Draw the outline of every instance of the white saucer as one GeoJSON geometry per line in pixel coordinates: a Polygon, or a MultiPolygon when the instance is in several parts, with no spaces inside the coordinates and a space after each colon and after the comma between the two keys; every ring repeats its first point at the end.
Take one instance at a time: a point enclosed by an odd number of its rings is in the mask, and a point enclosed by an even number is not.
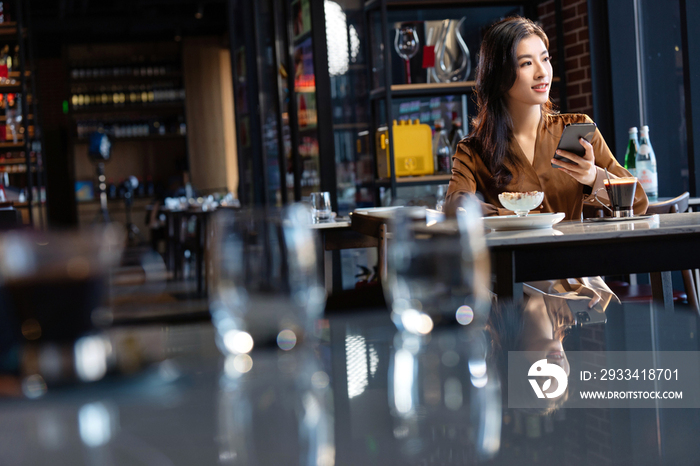
{"type": "Polygon", "coordinates": [[[550,213],[530,214],[524,217],[519,217],[515,215],[483,217],[483,222],[486,227],[495,230],[516,230],[539,229],[548,228],[564,219],[566,214],[559,212],[557,213],[550,213]]]}
{"type": "MultiPolygon", "coordinates": [[[[388,206],[385,207],[359,208],[354,210],[354,213],[359,214],[388,219],[393,219],[396,215],[397,210],[404,208],[404,206],[388,206]]],[[[426,219],[427,211],[432,210],[422,206],[413,206],[406,209],[409,209],[407,215],[413,219],[426,219]]]]}
{"type": "Polygon", "coordinates": [[[401,207],[395,206],[389,206],[387,207],[358,208],[354,210],[354,213],[384,218],[393,218],[396,210],[401,207]]]}

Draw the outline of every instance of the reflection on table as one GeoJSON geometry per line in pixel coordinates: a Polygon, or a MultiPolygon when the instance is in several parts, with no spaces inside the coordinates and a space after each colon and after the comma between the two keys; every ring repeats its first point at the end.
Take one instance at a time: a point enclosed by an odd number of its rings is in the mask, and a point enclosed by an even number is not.
{"type": "MultiPolygon", "coordinates": [[[[66,464],[263,464],[346,465],[369,464],[395,465],[454,464],[528,465],[533,464],[693,464],[700,451],[694,436],[700,426],[697,410],[671,409],[568,409],[566,404],[546,417],[501,405],[496,382],[501,377],[483,364],[484,351],[491,345],[488,334],[463,327],[437,327],[426,337],[399,334],[385,310],[376,313],[336,316],[318,322],[320,342],[291,349],[258,348],[247,354],[223,357],[214,344],[214,330],[210,324],[134,326],[107,331],[123,368],[94,383],[49,384],[47,393],[37,398],[7,397],[0,400],[0,456],[5,464],[55,464],[57,457],[66,464]]],[[[646,307],[610,307],[607,323],[570,329],[563,343],[567,351],[698,351],[698,319],[691,312],[661,313],[646,307]]]]}

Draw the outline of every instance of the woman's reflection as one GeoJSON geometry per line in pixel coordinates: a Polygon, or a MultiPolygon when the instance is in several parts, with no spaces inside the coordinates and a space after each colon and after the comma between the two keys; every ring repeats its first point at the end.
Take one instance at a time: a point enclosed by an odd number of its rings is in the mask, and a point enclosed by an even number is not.
{"type": "MultiPolygon", "coordinates": [[[[570,369],[563,342],[569,328],[576,323],[576,318],[565,300],[545,303],[546,294],[532,293],[528,298],[525,305],[521,307],[505,302],[501,302],[494,306],[489,315],[486,328],[491,340],[491,349],[488,360],[493,361],[501,376],[502,391],[505,407],[521,407],[534,414],[546,415],[563,406],[568,398],[568,389],[560,397],[539,399],[529,382],[528,371],[533,364],[542,360],[562,368],[568,377],[570,369]]],[[[557,387],[557,381],[553,379],[537,377],[537,381],[543,391],[552,393],[557,387]],[[550,386],[544,386],[551,379],[550,386]]]]}

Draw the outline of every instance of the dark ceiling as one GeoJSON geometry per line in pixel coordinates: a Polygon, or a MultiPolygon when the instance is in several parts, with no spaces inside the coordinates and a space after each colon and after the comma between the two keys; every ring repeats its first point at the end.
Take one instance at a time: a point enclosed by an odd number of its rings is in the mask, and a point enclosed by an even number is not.
{"type": "Polygon", "coordinates": [[[227,0],[31,0],[30,5],[31,25],[37,55],[44,56],[58,54],[62,45],[74,43],[145,41],[156,40],[173,40],[177,37],[197,35],[217,35],[227,32],[227,0]]]}

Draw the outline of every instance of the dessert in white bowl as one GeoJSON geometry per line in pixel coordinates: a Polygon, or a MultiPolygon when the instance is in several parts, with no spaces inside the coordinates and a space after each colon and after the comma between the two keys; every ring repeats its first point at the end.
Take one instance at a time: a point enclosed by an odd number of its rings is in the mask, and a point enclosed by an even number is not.
{"type": "Polygon", "coordinates": [[[534,191],[529,192],[506,192],[499,194],[499,200],[504,207],[515,212],[517,216],[522,217],[527,216],[528,212],[539,206],[543,200],[544,196],[544,192],[534,191]]]}

